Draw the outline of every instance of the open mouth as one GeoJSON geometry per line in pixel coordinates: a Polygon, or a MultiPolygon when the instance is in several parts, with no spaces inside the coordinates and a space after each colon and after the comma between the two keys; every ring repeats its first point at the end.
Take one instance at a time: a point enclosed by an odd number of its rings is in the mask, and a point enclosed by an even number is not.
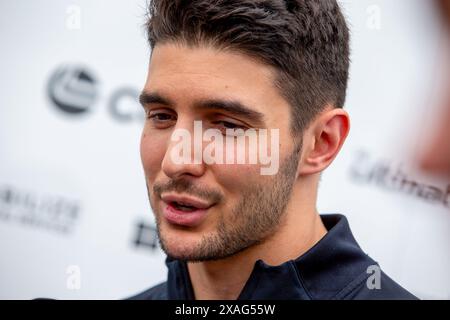
{"type": "Polygon", "coordinates": [[[179,210],[187,212],[191,211],[208,209],[212,204],[206,201],[187,195],[165,194],[160,197],[165,203],[179,210]]]}
{"type": "Polygon", "coordinates": [[[163,216],[172,224],[193,227],[200,225],[206,218],[208,214],[208,211],[215,203],[210,203],[198,198],[187,195],[171,194],[163,194],[161,199],[165,205],[163,209],[163,216]]]}
{"type": "Polygon", "coordinates": [[[175,201],[173,201],[168,204],[172,206],[176,209],[185,212],[192,212],[199,209],[199,208],[190,205],[175,201]]]}

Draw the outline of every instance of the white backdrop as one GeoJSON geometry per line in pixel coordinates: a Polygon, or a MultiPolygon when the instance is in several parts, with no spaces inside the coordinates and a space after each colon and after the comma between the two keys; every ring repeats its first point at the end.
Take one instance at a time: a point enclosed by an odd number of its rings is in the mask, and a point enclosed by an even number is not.
{"type": "MultiPolygon", "coordinates": [[[[123,1],[81,1],[20,0],[0,2],[0,207],[0,299],[46,297],[76,299],[114,299],[126,297],[166,279],[164,256],[156,244],[153,216],[148,204],[138,147],[143,115],[136,98],[145,81],[149,52],[142,26],[145,20],[145,0],[123,1]]],[[[355,235],[363,249],[373,257],[392,278],[421,298],[450,299],[450,182],[425,176],[415,169],[413,158],[433,124],[439,98],[443,47],[440,27],[428,0],[341,0],[352,31],[352,68],[346,107],[352,118],[351,133],[339,157],[323,176],[319,193],[319,210],[323,213],[341,212],[347,215],[355,235]]]]}

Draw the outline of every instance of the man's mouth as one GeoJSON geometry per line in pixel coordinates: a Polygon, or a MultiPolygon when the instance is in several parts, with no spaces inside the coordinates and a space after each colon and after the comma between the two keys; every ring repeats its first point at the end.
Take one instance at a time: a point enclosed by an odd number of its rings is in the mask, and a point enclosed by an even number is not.
{"type": "Polygon", "coordinates": [[[191,212],[198,209],[198,208],[194,206],[186,205],[182,203],[174,201],[169,203],[171,205],[177,209],[186,212],[191,212]]]}
{"type": "Polygon", "coordinates": [[[211,208],[214,204],[208,202],[203,200],[186,195],[172,194],[162,194],[160,199],[164,202],[163,214],[167,221],[173,224],[192,227],[200,224],[206,217],[209,208],[211,208]]]}
{"type": "Polygon", "coordinates": [[[170,204],[177,208],[181,210],[186,210],[186,211],[198,209],[207,209],[213,205],[212,203],[188,195],[170,194],[161,194],[161,198],[165,203],[170,204]]]}

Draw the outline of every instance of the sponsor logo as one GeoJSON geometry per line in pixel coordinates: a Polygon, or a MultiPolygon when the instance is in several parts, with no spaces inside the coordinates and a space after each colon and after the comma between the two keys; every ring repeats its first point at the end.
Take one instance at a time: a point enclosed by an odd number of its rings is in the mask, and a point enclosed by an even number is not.
{"type": "Polygon", "coordinates": [[[73,115],[83,114],[89,111],[94,104],[98,95],[98,87],[97,82],[91,71],[84,67],[77,65],[62,65],[52,75],[49,80],[47,89],[49,98],[58,109],[66,113],[73,115]]]}
{"type": "Polygon", "coordinates": [[[412,196],[432,204],[441,205],[450,210],[450,183],[446,187],[442,187],[419,181],[415,178],[411,176],[401,163],[397,164],[388,161],[372,159],[368,153],[363,151],[359,151],[355,160],[350,169],[350,175],[353,180],[360,183],[372,184],[384,189],[412,196]]]}
{"type": "Polygon", "coordinates": [[[0,221],[15,223],[28,226],[39,229],[43,229],[61,234],[69,234],[73,232],[79,219],[81,208],[81,204],[79,200],[69,198],[61,195],[40,193],[30,190],[26,190],[8,185],[0,185],[0,221]]]}
{"type": "Polygon", "coordinates": [[[139,102],[139,90],[131,86],[116,87],[113,91],[106,95],[106,99],[98,101],[100,94],[99,81],[90,68],[77,64],[65,64],[58,67],[50,76],[47,86],[47,92],[49,99],[55,107],[65,115],[69,117],[76,117],[93,113],[94,106],[98,103],[100,108],[106,110],[106,114],[114,121],[121,124],[134,123],[142,124],[145,119],[145,114],[142,109],[139,102]]]}
{"type": "Polygon", "coordinates": [[[144,223],[143,221],[138,221],[135,226],[135,236],[133,242],[134,246],[139,248],[143,248],[148,250],[154,253],[159,247],[158,237],[157,232],[156,226],[149,224],[144,223]]]}

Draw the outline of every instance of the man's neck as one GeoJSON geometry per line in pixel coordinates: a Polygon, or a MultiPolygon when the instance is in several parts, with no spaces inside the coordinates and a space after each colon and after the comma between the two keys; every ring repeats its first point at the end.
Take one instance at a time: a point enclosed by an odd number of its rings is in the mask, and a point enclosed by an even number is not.
{"type": "Polygon", "coordinates": [[[297,258],[314,246],[327,232],[315,208],[315,195],[310,195],[313,200],[308,204],[304,197],[297,197],[293,194],[287,208],[284,220],[275,234],[261,244],[253,246],[239,253],[225,259],[195,263],[188,262],[188,270],[195,296],[197,300],[209,299],[216,300],[230,300],[237,299],[250,276],[256,261],[260,259],[269,265],[275,266],[297,258]]]}

